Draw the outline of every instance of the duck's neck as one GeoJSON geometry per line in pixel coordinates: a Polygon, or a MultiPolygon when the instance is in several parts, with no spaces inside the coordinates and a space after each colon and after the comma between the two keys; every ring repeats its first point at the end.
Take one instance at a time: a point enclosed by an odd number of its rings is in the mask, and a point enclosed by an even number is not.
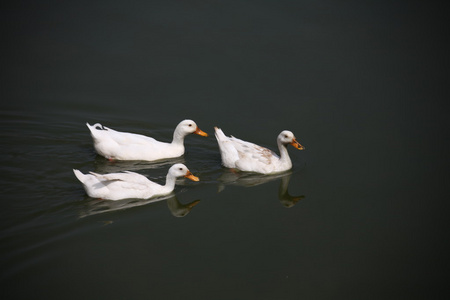
{"type": "Polygon", "coordinates": [[[279,150],[280,152],[280,162],[283,163],[290,165],[292,165],[291,160],[289,156],[287,148],[285,144],[281,143],[281,141],[277,141],[279,150]]]}
{"type": "Polygon", "coordinates": [[[186,136],[185,134],[180,131],[178,127],[177,127],[174,132],[173,137],[172,144],[179,145],[183,145],[185,136],[186,136]]]}
{"type": "Polygon", "coordinates": [[[168,191],[173,191],[175,186],[176,181],[176,177],[173,176],[169,174],[167,174],[166,178],[166,182],[164,186],[164,188],[168,191]]]}

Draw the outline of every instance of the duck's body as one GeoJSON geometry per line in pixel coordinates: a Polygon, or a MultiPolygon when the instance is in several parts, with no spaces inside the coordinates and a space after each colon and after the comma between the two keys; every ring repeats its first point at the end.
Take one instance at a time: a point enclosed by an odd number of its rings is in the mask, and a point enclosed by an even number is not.
{"type": "Polygon", "coordinates": [[[133,172],[128,171],[121,173],[98,174],[93,172],[89,174],[84,174],[78,170],[74,169],[74,174],[83,185],[86,192],[91,198],[99,198],[109,200],[118,200],[130,198],[146,199],[169,194],[174,190],[176,178],[183,176],[197,182],[199,179],[193,175],[183,164],[174,164],[169,170],[166,179],[165,185],[160,185],[151,181],[143,175],[133,172]]]}
{"type": "Polygon", "coordinates": [[[232,168],[248,172],[254,172],[264,174],[270,174],[283,172],[292,168],[292,164],[285,144],[290,144],[301,151],[305,148],[299,144],[292,132],[286,130],[281,132],[277,139],[278,148],[280,152],[280,156],[267,148],[233,137],[227,137],[220,128],[215,127],[215,134],[220,150],[223,165],[228,168],[232,168]]]}
{"type": "Polygon", "coordinates": [[[86,124],[90,131],[94,143],[94,147],[99,155],[103,156],[111,160],[138,160],[153,161],[163,159],[179,157],[185,153],[184,140],[185,136],[189,134],[194,133],[204,136],[208,135],[197,127],[194,121],[190,120],[184,120],[178,124],[174,132],[173,139],[171,143],[162,142],[158,141],[153,138],[139,134],[117,131],[104,126],[98,123],[93,125],[86,124]]]}

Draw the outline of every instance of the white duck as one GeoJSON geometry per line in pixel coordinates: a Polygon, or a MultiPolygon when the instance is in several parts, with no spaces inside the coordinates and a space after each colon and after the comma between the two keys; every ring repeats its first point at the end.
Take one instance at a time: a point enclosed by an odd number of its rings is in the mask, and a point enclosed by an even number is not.
{"type": "Polygon", "coordinates": [[[189,134],[194,133],[203,136],[208,136],[206,133],[199,129],[195,122],[191,120],[184,120],[176,126],[173,136],[173,139],[171,143],[162,142],[158,141],[153,138],[138,134],[116,131],[97,123],[93,125],[86,123],[91,133],[96,151],[100,155],[112,160],[138,160],[153,161],[163,159],[179,157],[183,155],[185,150],[184,145],[184,138],[189,134]]]}
{"type": "Polygon", "coordinates": [[[174,189],[177,177],[185,177],[197,182],[200,179],[192,174],[184,164],[175,164],[170,168],[166,177],[166,182],[164,186],[151,181],[146,177],[138,173],[127,171],[120,173],[99,174],[92,172],[85,174],[76,169],[73,170],[75,175],[83,185],[86,192],[91,198],[99,198],[109,200],[118,200],[130,198],[148,199],[148,198],[170,194],[174,189]]]}
{"type": "Polygon", "coordinates": [[[268,149],[252,143],[233,137],[227,137],[220,128],[215,127],[215,134],[220,150],[222,159],[222,163],[225,167],[238,169],[242,171],[253,172],[265,174],[270,174],[282,172],[292,168],[292,163],[290,159],[286,145],[289,144],[300,150],[304,150],[304,148],[296,139],[294,135],[291,131],[285,130],[280,133],[277,138],[277,142],[280,153],[280,156],[268,149]]]}

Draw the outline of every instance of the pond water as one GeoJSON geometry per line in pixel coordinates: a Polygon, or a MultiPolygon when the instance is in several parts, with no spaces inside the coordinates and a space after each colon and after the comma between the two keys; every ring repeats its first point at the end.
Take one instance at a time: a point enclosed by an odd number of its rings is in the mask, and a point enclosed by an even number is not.
{"type": "Polygon", "coordinates": [[[2,22],[8,30],[2,60],[4,77],[0,120],[2,145],[0,155],[2,197],[0,203],[0,283],[4,299],[390,299],[436,298],[445,288],[443,273],[448,269],[443,261],[448,190],[448,137],[443,134],[448,122],[443,106],[448,97],[448,62],[444,60],[443,14],[437,5],[398,1],[333,3],[328,1],[249,1],[209,2],[158,1],[115,3],[97,1],[70,3],[14,3],[2,12],[2,22]],[[194,120],[210,137],[191,135],[185,139],[186,152],[183,157],[151,163],[142,161],[112,162],[96,155],[86,124],[99,122],[113,129],[143,134],[170,142],[175,126],[186,117],[194,120]],[[158,199],[111,201],[88,198],[71,169],[102,173],[132,170],[162,184],[169,167],[176,162],[183,162],[201,181],[179,180],[173,194],[158,199]],[[294,167],[287,173],[271,176],[232,172],[222,166],[213,127],[221,127],[225,133],[278,151],[275,137],[284,129],[292,130],[306,150],[288,149],[294,167]]]}

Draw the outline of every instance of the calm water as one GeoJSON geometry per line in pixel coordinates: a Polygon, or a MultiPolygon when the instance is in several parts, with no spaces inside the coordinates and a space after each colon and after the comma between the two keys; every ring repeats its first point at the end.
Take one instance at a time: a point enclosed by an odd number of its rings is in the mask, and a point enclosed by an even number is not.
{"type": "Polygon", "coordinates": [[[5,31],[2,61],[1,147],[0,258],[2,299],[438,299],[446,287],[443,275],[449,266],[444,262],[448,201],[448,137],[443,134],[449,122],[443,106],[448,98],[448,63],[442,10],[435,4],[421,4],[405,1],[361,3],[354,0],[339,4],[329,1],[240,1],[216,2],[156,1],[122,3],[78,1],[74,3],[32,4],[16,3],[2,9],[2,24],[5,31]],[[85,122],[100,122],[114,129],[145,134],[169,142],[175,125],[186,117],[194,120],[210,137],[188,136],[185,142],[187,153],[179,159],[159,162],[109,162],[95,154],[85,122]],[[72,173],[72,168],[103,173],[130,169],[163,183],[168,168],[175,162],[184,162],[201,182],[181,181],[171,196],[147,201],[130,200],[114,202],[90,199],[72,173]],[[233,173],[222,167],[212,127],[219,126],[224,132],[276,150],[276,135],[285,128],[293,131],[306,150],[288,149],[294,165],[292,171],[275,177],[233,173]]]}

